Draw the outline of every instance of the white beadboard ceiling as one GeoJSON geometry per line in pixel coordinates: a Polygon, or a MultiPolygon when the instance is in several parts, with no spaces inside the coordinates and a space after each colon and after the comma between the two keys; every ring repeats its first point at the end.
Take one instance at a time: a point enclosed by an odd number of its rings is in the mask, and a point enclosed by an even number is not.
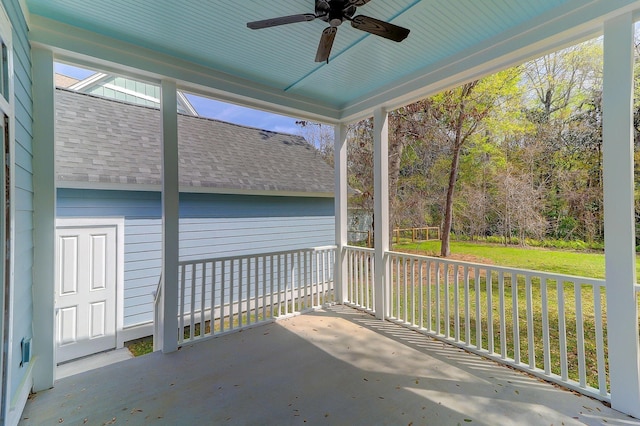
{"type": "MultiPolygon", "coordinates": [[[[318,20],[258,30],[247,29],[246,22],[280,16],[313,12],[314,0],[25,0],[30,13],[32,41],[64,53],[100,51],[81,44],[107,44],[113,39],[118,45],[144,48],[145,55],[155,52],[166,62],[175,57],[184,69],[191,63],[201,73],[216,77],[204,84],[222,92],[228,92],[228,99],[258,99],[256,105],[273,110],[288,111],[299,110],[301,116],[312,116],[334,122],[363,116],[378,105],[396,106],[432,91],[482,74],[598,31],[604,19],[640,7],[638,0],[372,0],[356,12],[409,28],[412,32],[404,42],[397,43],[356,30],[346,23],[339,27],[329,64],[313,62],[321,32],[328,24],[318,20]],[[75,30],[81,35],[73,39],[75,30]]],[[[119,56],[113,55],[108,60],[117,64],[119,56]]]]}

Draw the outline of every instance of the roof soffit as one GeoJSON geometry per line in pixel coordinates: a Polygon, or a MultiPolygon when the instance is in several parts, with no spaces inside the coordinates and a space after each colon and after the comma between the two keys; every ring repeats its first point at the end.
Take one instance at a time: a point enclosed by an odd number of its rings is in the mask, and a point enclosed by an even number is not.
{"type": "MultiPolygon", "coordinates": [[[[343,26],[336,41],[336,57],[328,64],[313,64],[299,45],[317,46],[316,21],[307,26],[295,24],[282,31],[271,29],[259,33],[242,28],[247,21],[273,15],[301,13],[299,2],[269,2],[269,7],[254,2],[221,0],[203,8],[215,8],[220,16],[219,20],[210,20],[212,36],[218,23],[236,39],[232,54],[243,57],[243,69],[234,68],[233,61],[228,60],[229,40],[220,38],[219,56],[208,61],[190,57],[191,49],[174,44],[170,47],[145,44],[137,35],[109,28],[109,21],[99,21],[95,31],[86,30],[92,22],[88,12],[73,14],[70,8],[88,0],[26,0],[32,11],[32,42],[47,46],[74,59],[102,62],[106,66],[138,69],[153,76],[177,79],[180,85],[201,93],[248,106],[325,122],[350,121],[367,116],[376,107],[395,107],[451,86],[498,70],[598,33],[604,20],[640,8],[639,0],[542,0],[535,2],[516,0],[459,0],[454,3],[443,0],[394,0],[369,2],[361,12],[412,28],[411,37],[391,50],[376,38],[343,26]],[[438,24],[439,32],[450,26],[462,35],[447,44],[438,34],[421,29],[427,24],[438,24]],[[261,39],[278,44],[269,49],[260,43],[261,39]],[[495,32],[487,29],[487,22],[496,27],[495,32]],[[263,56],[255,47],[256,43],[265,52],[263,56]],[[421,59],[407,59],[408,54],[421,59]]],[[[177,2],[161,1],[157,7],[169,13],[177,2]]],[[[101,2],[89,0],[89,8],[101,2]]]]}

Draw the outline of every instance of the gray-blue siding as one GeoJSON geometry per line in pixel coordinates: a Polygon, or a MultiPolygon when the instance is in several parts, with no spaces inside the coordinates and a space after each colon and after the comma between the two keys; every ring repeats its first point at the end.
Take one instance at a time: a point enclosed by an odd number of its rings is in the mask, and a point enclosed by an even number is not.
{"type": "Polygon", "coordinates": [[[20,366],[21,352],[20,340],[32,337],[32,320],[33,314],[32,291],[33,240],[33,220],[32,125],[31,68],[31,58],[30,47],[27,37],[27,26],[18,1],[1,0],[13,27],[12,37],[13,41],[15,117],[15,128],[10,129],[14,136],[15,191],[13,201],[15,208],[14,219],[15,227],[13,260],[14,258],[13,312],[12,325],[13,343],[12,347],[11,382],[9,386],[12,399],[16,396],[27,372],[26,366],[20,366]]]}
{"type": "MultiPolygon", "coordinates": [[[[334,226],[334,203],[332,198],[244,196],[232,195],[183,193],[180,197],[180,260],[202,259],[288,250],[333,244],[335,239],[334,226]]],[[[124,326],[128,327],[152,321],[152,292],[156,289],[161,267],[161,251],[160,194],[152,192],[58,189],[57,217],[125,217],[124,278],[124,326]]]]}

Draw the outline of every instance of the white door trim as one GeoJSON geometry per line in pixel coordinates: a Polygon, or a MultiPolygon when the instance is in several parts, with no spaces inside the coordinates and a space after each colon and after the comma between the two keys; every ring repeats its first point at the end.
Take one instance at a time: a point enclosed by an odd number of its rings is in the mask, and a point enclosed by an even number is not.
{"type": "MultiPolygon", "coordinates": [[[[56,218],[56,229],[75,228],[81,227],[104,226],[116,227],[116,348],[122,348],[124,345],[124,336],[122,332],[124,321],[124,249],[125,221],[124,217],[110,217],[106,218],[82,217],[76,217],[70,218],[66,217],[64,218],[56,218]]],[[[57,344],[54,338],[53,345],[57,344]]]]}

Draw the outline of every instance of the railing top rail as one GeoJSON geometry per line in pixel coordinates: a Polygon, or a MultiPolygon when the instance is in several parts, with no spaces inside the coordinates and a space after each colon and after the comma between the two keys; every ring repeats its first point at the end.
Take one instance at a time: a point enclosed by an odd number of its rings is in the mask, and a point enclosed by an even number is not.
{"type": "Polygon", "coordinates": [[[388,251],[384,255],[402,257],[407,259],[435,261],[447,265],[458,265],[476,268],[490,269],[492,271],[515,274],[529,275],[551,280],[556,280],[569,281],[596,286],[606,286],[606,280],[601,279],[577,276],[540,271],[500,266],[476,263],[464,261],[445,259],[421,255],[410,254],[401,252],[388,251]]]}
{"type": "Polygon", "coordinates": [[[326,245],[328,246],[323,246],[308,248],[304,248],[285,251],[273,252],[259,253],[235,256],[218,257],[201,259],[184,260],[179,262],[179,266],[210,262],[221,262],[234,260],[264,257],[286,255],[300,253],[310,253],[324,251],[334,250],[338,247],[334,245],[326,245]]]}
{"type": "Polygon", "coordinates": [[[365,252],[375,253],[375,249],[371,248],[348,245],[343,246],[348,250],[355,250],[365,252]]]}

